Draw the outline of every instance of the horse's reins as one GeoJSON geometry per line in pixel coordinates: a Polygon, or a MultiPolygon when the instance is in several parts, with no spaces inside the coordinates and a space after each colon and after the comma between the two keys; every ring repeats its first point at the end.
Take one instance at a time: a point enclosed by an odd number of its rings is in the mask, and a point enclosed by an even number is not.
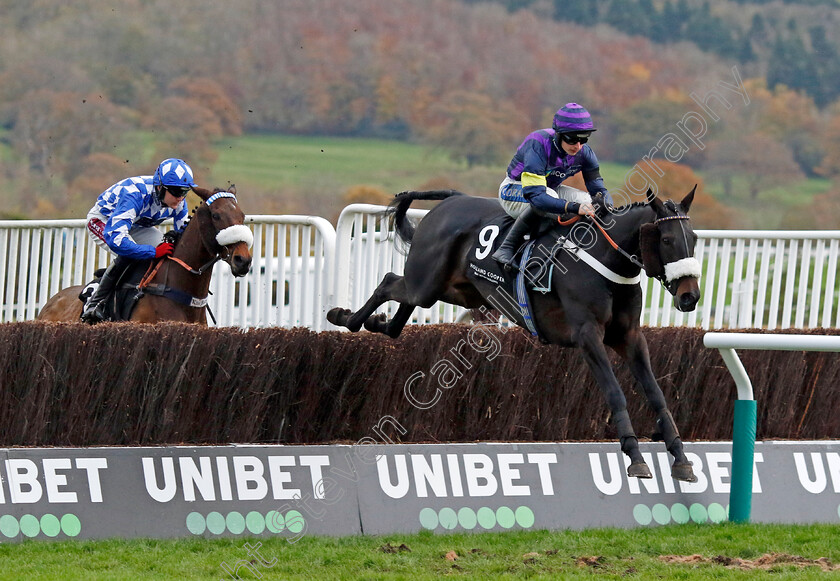
{"type": "MultiPolygon", "coordinates": [[[[637,257],[628,253],[619,246],[610,236],[597,220],[593,220],[594,224],[601,232],[606,240],[612,247],[640,269],[644,269],[643,263],[639,261],[637,257]]],[[[673,209],[677,215],[658,218],[652,223],[657,226],[660,222],[672,220],[689,220],[688,215],[680,214],[674,205],[673,209]]],[[[665,273],[654,277],[670,294],[674,294],[670,287],[672,281],[669,281],[665,273]]],[[[564,221],[558,216],[557,220],[560,225],[567,226],[574,224],[582,218],[578,215],[568,220],[564,221]]],[[[683,235],[686,247],[688,249],[688,244],[687,237],[684,226],[681,221],[680,225],[683,235]]],[[[666,203],[670,202],[672,206],[673,204],[670,199],[666,203]]]]}
{"type": "MultiPolygon", "coordinates": [[[[639,261],[637,257],[628,253],[623,249],[612,239],[604,228],[600,224],[597,220],[593,220],[594,224],[601,232],[608,243],[617,251],[639,268],[643,268],[643,264],[639,261]]],[[[559,216],[558,219],[558,223],[563,226],[571,225],[580,220],[581,216],[576,216],[564,222],[559,216]]]]}

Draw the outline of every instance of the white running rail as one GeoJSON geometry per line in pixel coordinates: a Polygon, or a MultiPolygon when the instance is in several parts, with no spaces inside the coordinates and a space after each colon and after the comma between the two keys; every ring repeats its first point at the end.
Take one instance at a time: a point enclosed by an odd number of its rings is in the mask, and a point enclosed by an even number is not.
{"type": "MultiPolygon", "coordinates": [[[[356,309],[362,306],[387,272],[402,273],[405,256],[395,247],[394,235],[381,216],[386,207],[354,203],[343,210],[335,228],[324,218],[308,216],[249,216],[247,222],[255,234],[253,269],[245,278],[234,279],[224,263],[215,266],[210,305],[220,326],[304,326],[317,330],[334,328],[325,321],[325,311],[335,306],[356,309]]],[[[645,300],[641,323],[652,326],[688,326],[709,329],[762,328],[766,329],[840,327],[840,277],[838,273],[840,231],[723,231],[699,230],[696,256],[704,269],[700,282],[702,296],[695,311],[682,314],[672,307],[672,298],[658,283],[641,276],[645,300]]],[[[88,240],[83,220],[7,221],[0,221],[0,322],[32,320],[49,297],[62,288],[90,280],[95,269],[107,265],[108,256],[88,240]]],[[[466,314],[462,308],[439,303],[431,308],[415,310],[413,323],[453,322],[466,314]]],[[[427,211],[412,209],[407,216],[419,221],[427,211]]],[[[389,302],[378,310],[392,316],[396,305],[389,302]]]]}

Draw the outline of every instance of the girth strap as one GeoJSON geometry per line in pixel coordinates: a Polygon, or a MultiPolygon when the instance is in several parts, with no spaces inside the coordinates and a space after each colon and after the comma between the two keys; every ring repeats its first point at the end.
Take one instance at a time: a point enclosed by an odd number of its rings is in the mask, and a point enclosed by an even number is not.
{"type": "Polygon", "coordinates": [[[143,292],[158,296],[162,296],[183,305],[198,308],[203,308],[207,306],[208,301],[207,297],[200,299],[193,296],[183,291],[160,284],[149,284],[142,288],[143,292]]]}

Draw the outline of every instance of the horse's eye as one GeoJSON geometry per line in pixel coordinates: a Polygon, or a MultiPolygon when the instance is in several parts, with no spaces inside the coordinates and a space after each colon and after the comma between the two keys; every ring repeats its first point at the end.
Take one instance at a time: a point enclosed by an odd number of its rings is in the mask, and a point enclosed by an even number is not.
{"type": "Polygon", "coordinates": [[[670,237],[663,237],[662,239],[662,243],[667,246],[669,246],[673,244],[673,239],[670,237]]]}
{"type": "Polygon", "coordinates": [[[216,213],[212,213],[211,216],[211,217],[214,221],[218,221],[221,217],[220,214],[216,213]]]}

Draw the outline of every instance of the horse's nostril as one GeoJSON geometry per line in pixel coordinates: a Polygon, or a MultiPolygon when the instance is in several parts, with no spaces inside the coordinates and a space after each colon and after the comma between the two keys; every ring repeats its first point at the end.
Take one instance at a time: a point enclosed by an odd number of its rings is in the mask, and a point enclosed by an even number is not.
{"type": "Polygon", "coordinates": [[[680,296],[680,304],[681,310],[686,311],[693,310],[699,299],[699,297],[693,293],[685,293],[680,296]]]}
{"type": "Polygon", "coordinates": [[[244,273],[249,269],[252,261],[250,257],[246,257],[238,255],[234,255],[232,261],[232,267],[238,272],[244,273]]]}

